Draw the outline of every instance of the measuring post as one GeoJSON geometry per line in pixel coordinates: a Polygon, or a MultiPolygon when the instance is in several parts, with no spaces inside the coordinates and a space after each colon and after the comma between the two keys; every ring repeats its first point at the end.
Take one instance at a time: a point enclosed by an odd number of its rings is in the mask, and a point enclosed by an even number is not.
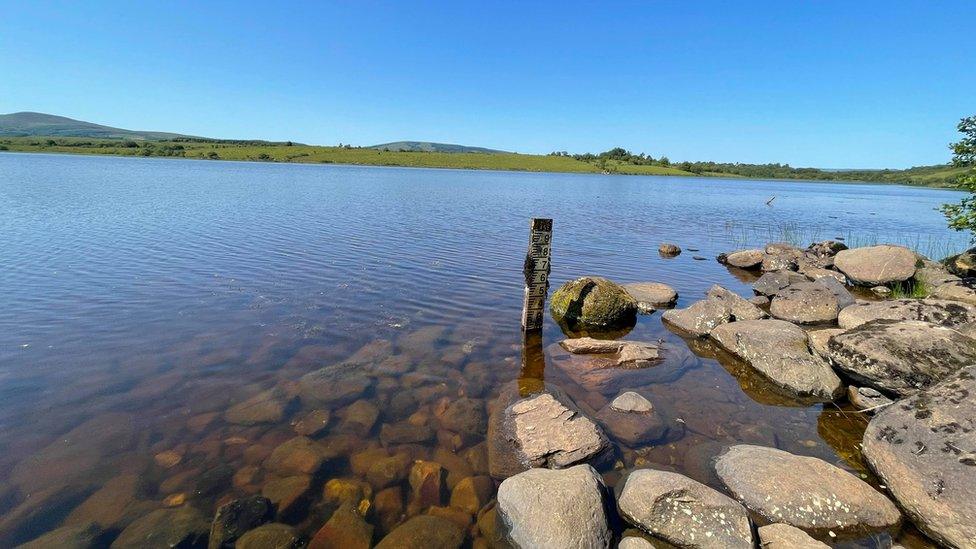
{"type": "Polygon", "coordinates": [[[534,218],[530,224],[530,241],[524,264],[523,272],[525,277],[524,299],[521,324],[523,332],[540,330],[543,325],[545,302],[549,286],[552,229],[552,219],[534,218]]]}

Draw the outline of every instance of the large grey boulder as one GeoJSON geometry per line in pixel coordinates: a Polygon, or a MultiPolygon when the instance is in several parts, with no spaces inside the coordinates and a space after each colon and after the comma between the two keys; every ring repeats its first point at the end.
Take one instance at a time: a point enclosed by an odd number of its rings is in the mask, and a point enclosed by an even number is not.
{"type": "Polygon", "coordinates": [[[813,283],[821,285],[829,289],[834,295],[837,300],[839,309],[843,309],[856,303],[856,300],[847,288],[844,282],[835,277],[820,277],[815,279],[813,283]]]}
{"type": "Polygon", "coordinates": [[[815,282],[803,282],[790,285],[776,293],[771,302],[770,311],[773,317],[795,323],[804,324],[821,324],[833,322],[837,317],[840,310],[839,302],[834,292],[825,285],[815,282]]]}
{"type": "Polygon", "coordinates": [[[744,505],[768,520],[783,523],[812,532],[821,534],[825,531],[844,532],[869,532],[888,528],[899,524],[901,516],[894,504],[866,483],[850,473],[817,458],[795,455],[778,449],[751,445],[735,445],[717,458],[716,467],[718,477],[744,505]]]}
{"type": "Polygon", "coordinates": [[[828,355],[832,363],[839,369],[859,383],[888,394],[904,396],[939,382],[960,368],[976,362],[976,341],[951,328],[921,321],[874,320],[832,337],[828,345],[828,355]]]}
{"type": "Polygon", "coordinates": [[[902,282],[912,278],[916,271],[916,265],[918,258],[914,252],[904,246],[886,245],[873,246],[844,250],[837,253],[834,259],[834,266],[846,275],[853,283],[866,286],[874,286],[902,282]]]}
{"type": "Polygon", "coordinates": [[[603,498],[605,488],[601,478],[590,465],[578,465],[564,470],[531,469],[506,479],[499,486],[497,496],[497,528],[502,535],[513,547],[526,549],[605,548],[610,546],[612,536],[608,527],[603,498]]]}
{"type": "Polygon", "coordinates": [[[838,325],[842,328],[849,329],[872,320],[884,319],[893,320],[919,320],[947,326],[957,326],[976,321],[976,306],[958,302],[938,299],[899,299],[873,302],[860,302],[842,309],[838,316],[838,325]]]}
{"type": "Polygon", "coordinates": [[[764,273],[757,281],[753,283],[753,290],[758,294],[772,297],[778,294],[779,292],[793,284],[809,282],[807,277],[792,271],[784,270],[764,273]]]}
{"type": "Polygon", "coordinates": [[[736,322],[720,326],[711,331],[710,337],[721,347],[744,361],[778,386],[798,396],[823,401],[833,401],[842,394],[843,388],[841,381],[824,359],[811,353],[808,346],[808,336],[802,329],[786,321],[769,319],[736,322]]]}
{"type": "Polygon", "coordinates": [[[764,549],[829,549],[829,546],[811,537],[801,530],[792,526],[785,524],[778,523],[764,526],[758,528],[758,533],[760,540],[760,547],[764,549]]]}
{"type": "Polygon", "coordinates": [[[550,309],[554,319],[558,322],[574,326],[615,328],[633,324],[638,309],[636,300],[620,285],[601,277],[588,276],[566,282],[552,294],[550,309]]]}
{"type": "Polygon", "coordinates": [[[639,312],[646,314],[654,312],[655,309],[669,308],[673,306],[678,297],[677,291],[672,287],[666,284],[654,282],[641,282],[637,283],[623,284],[624,289],[636,300],[639,312]]]}
{"type": "Polygon", "coordinates": [[[748,249],[746,250],[741,250],[719,255],[717,259],[721,263],[731,266],[744,269],[752,269],[760,266],[766,254],[762,249],[748,249]]]}
{"type": "Polygon", "coordinates": [[[503,391],[495,403],[488,425],[488,453],[490,474],[496,478],[505,478],[532,468],[563,468],[588,461],[601,459],[609,452],[610,444],[601,428],[579,410],[570,398],[554,387],[546,385],[544,391],[521,397],[517,386],[513,384],[503,391]]]}
{"type": "Polygon", "coordinates": [[[754,544],[749,519],[746,511],[739,503],[707,486],[677,473],[647,469],[639,469],[631,472],[626,477],[617,502],[621,517],[644,531],[680,547],[705,548],[752,548],[754,544]]]}
{"type": "Polygon", "coordinates": [[[925,533],[942,544],[953,547],[976,547],[976,447],[976,367],[970,366],[956,372],[952,377],[882,410],[872,419],[865,432],[863,442],[864,456],[910,519],[925,533]]]}

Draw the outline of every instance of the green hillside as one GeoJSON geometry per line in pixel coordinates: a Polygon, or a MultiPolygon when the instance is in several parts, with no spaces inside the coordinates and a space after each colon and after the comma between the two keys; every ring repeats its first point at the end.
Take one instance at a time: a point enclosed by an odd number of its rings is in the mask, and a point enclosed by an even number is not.
{"type": "Polygon", "coordinates": [[[111,127],[54,115],[32,112],[19,112],[15,113],[0,115],[0,136],[36,136],[59,137],[83,137],[113,139],[159,140],[178,138],[181,134],[149,131],[135,131],[111,127]]]}
{"type": "Polygon", "coordinates": [[[507,152],[493,149],[460,145],[431,142],[413,141],[399,141],[371,146],[366,148],[377,150],[381,150],[395,152],[434,152],[457,153],[474,153],[497,154],[507,152]]]}

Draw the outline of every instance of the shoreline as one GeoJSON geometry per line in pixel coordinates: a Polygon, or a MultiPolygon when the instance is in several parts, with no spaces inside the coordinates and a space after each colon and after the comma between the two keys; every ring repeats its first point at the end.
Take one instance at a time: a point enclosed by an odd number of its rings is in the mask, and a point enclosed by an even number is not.
{"type": "Polygon", "coordinates": [[[509,173],[555,174],[626,177],[665,177],[728,180],[838,184],[863,185],[894,186],[966,192],[954,186],[913,184],[904,182],[891,182],[860,180],[783,178],[765,177],[759,178],[730,174],[721,174],[715,175],[687,173],[665,174],[648,174],[604,173],[597,171],[581,171],[539,170],[528,168],[495,168],[442,166],[438,165],[422,166],[403,164],[393,164],[315,161],[273,160],[242,158],[207,158],[188,156],[148,156],[133,154],[102,153],[59,150],[55,151],[33,150],[9,150],[0,150],[0,154],[26,154],[39,155],[105,157],[143,159],[178,160],[233,162],[253,164],[284,164],[318,166],[335,166],[406,169],[427,169],[509,173]]]}

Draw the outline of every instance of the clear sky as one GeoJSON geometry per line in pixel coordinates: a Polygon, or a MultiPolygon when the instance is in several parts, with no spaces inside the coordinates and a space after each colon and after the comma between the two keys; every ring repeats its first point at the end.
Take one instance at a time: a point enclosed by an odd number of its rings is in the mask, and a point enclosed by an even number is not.
{"type": "Polygon", "coordinates": [[[776,162],[831,168],[896,167],[947,162],[958,118],[976,113],[976,1],[928,2],[642,2],[612,5],[604,2],[308,2],[49,2],[0,0],[0,113],[32,110],[132,129],[169,131],[214,137],[292,140],[315,144],[369,145],[396,140],[423,140],[476,145],[528,153],[601,151],[618,146],[676,160],[776,162]]]}

